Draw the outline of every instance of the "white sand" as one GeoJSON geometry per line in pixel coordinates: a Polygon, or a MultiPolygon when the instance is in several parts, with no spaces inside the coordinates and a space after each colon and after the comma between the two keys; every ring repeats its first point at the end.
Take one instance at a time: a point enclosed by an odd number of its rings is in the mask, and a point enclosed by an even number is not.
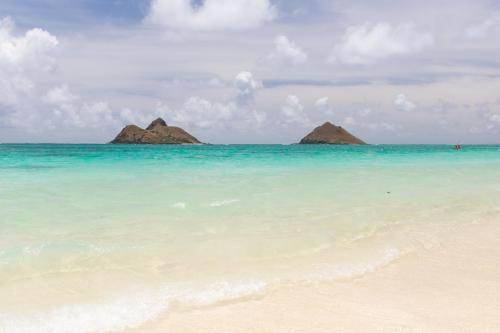
{"type": "Polygon", "coordinates": [[[279,289],[261,298],[228,304],[224,304],[195,310],[171,312],[133,332],[204,332],[257,332],[261,333],[298,332],[500,332],[500,221],[481,225],[470,225],[450,234],[438,245],[430,249],[410,254],[383,268],[358,279],[279,289]]]}

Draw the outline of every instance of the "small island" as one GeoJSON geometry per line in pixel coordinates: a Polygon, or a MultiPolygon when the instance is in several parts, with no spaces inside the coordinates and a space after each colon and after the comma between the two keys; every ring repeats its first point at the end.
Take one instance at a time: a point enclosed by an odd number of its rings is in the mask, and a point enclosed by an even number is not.
{"type": "Polygon", "coordinates": [[[329,122],[327,122],[320,126],[317,127],[300,141],[300,144],[334,144],[343,145],[352,144],[365,145],[365,142],[349,133],[348,131],[339,126],[337,126],[329,122]]]}
{"type": "Polygon", "coordinates": [[[135,125],[128,125],[121,131],[111,143],[114,144],[201,144],[200,141],[181,128],[178,127],[168,126],[162,118],[158,118],[151,123],[145,130],[135,125]]]}

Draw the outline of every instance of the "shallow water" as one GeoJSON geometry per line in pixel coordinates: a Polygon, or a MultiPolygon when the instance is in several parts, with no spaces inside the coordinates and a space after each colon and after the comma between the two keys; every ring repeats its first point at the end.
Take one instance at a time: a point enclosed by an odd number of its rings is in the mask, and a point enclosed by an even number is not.
{"type": "Polygon", "coordinates": [[[135,327],[166,312],[208,306],[223,302],[260,297],[279,286],[351,279],[372,272],[413,251],[418,251],[439,243],[441,235],[464,224],[497,220],[500,214],[500,146],[464,146],[463,151],[455,151],[449,146],[406,146],[391,145],[369,146],[237,145],[221,146],[0,145],[0,332],[106,332],[135,327]]]}

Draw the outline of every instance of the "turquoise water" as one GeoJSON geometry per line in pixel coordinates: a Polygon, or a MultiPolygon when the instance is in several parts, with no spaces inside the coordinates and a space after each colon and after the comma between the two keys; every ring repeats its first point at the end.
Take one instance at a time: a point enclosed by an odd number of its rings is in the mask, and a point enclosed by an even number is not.
{"type": "Polygon", "coordinates": [[[285,285],[343,280],[367,274],[411,252],[438,244],[442,234],[467,223],[497,220],[500,215],[500,146],[466,146],[460,152],[449,146],[409,145],[351,146],[266,145],[141,146],[123,145],[0,145],[0,306],[0,332],[97,332],[118,331],[137,326],[169,311],[194,308],[266,293],[285,285]]]}

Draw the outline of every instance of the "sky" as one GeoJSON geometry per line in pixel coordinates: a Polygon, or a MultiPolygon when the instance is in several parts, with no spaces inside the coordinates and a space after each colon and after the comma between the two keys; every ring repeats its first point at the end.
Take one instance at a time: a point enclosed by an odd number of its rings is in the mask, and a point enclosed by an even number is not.
{"type": "Polygon", "coordinates": [[[357,0],[1,0],[0,5],[0,142],[104,143],[111,141],[120,129],[127,124],[146,126],[157,117],[163,117],[169,125],[181,126],[202,141],[209,143],[296,143],[315,127],[326,121],[342,126],[369,143],[500,143],[500,0],[423,0],[419,1],[357,0]]]}

